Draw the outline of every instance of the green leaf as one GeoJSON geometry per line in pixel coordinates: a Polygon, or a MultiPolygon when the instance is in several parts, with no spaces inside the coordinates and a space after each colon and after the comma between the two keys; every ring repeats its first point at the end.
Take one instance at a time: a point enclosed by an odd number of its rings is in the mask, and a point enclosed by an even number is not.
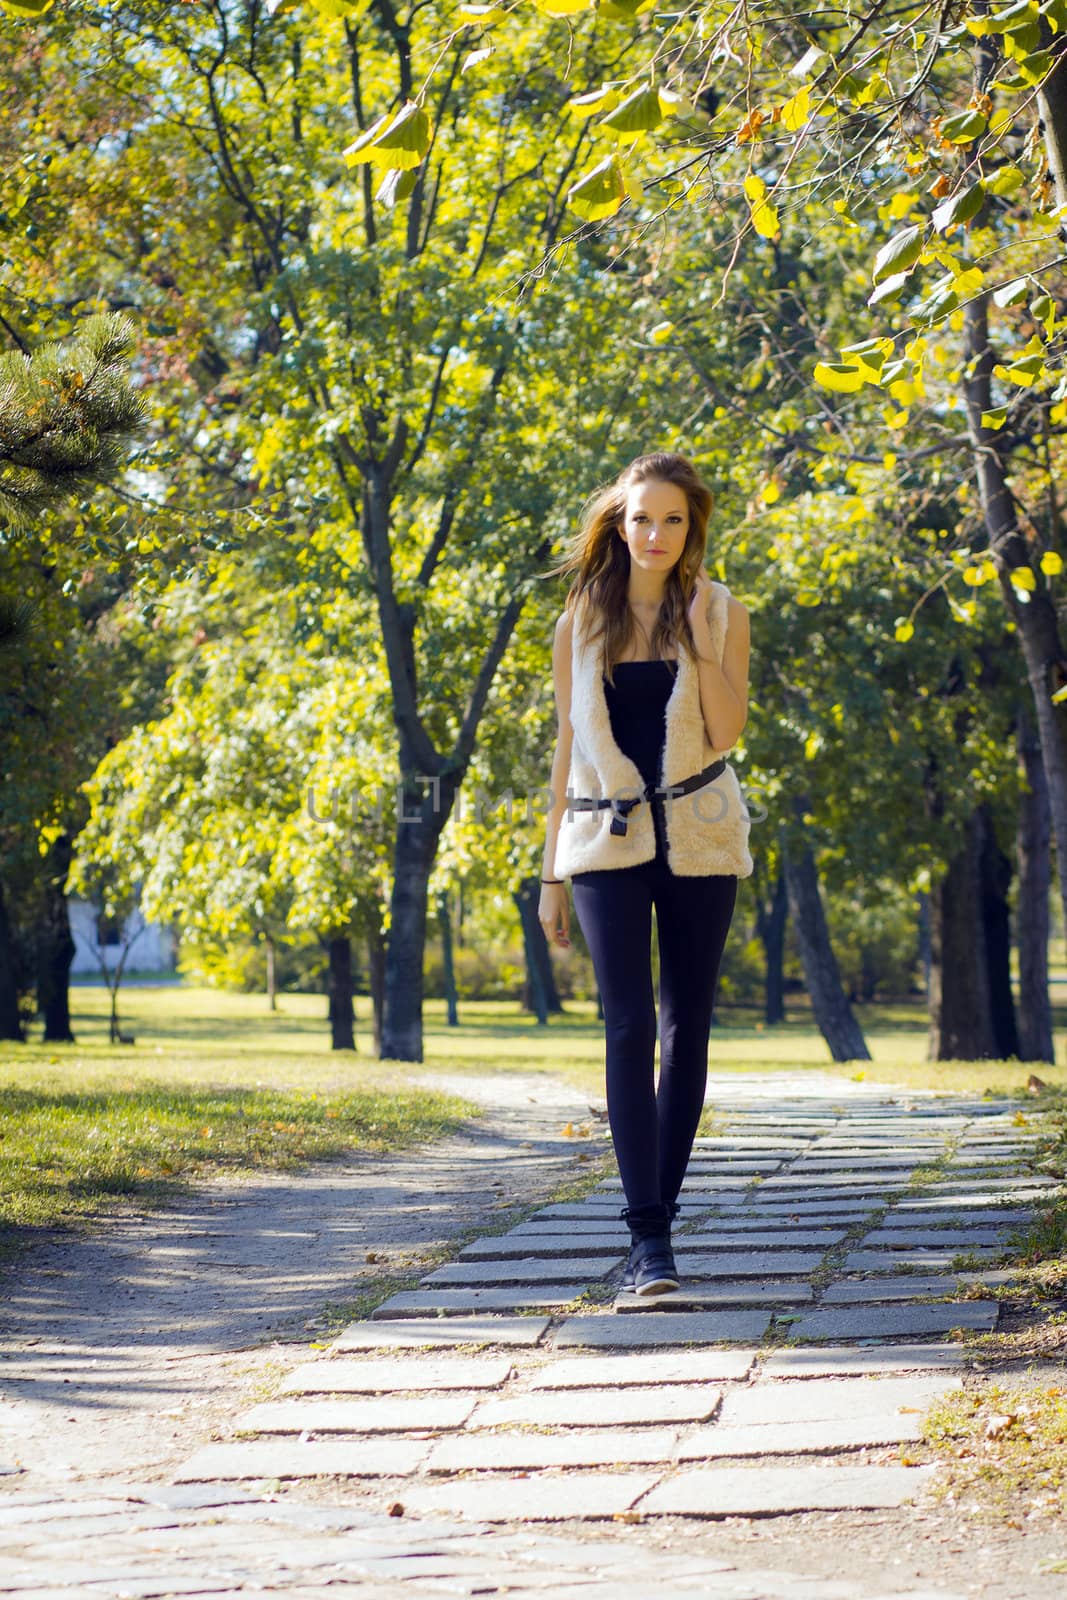
{"type": "Polygon", "coordinates": [[[1050,51],[1037,50],[1017,61],[1018,71],[1025,82],[1033,86],[1040,85],[1051,71],[1055,57],[1050,51]]]}
{"type": "Polygon", "coordinates": [[[965,19],[967,29],[974,35],[979,37],[988,35],[1009,33],[1033,24],[1038,18],[1039,8],[1036,0],[1017,0],[1015,3],[999,11],[981,16],[973,16],[965,19]]]}
{"type": "Polygon", "coordinates": [[[973,218],[980,209],[985,197],[985,184],[979,180],[936,207],[931,216],[931,220],[936,231],[943,232],[950,226],[966,222],[973,218]]]}
{"type": "Polygon", "coordinates": [[[396,115],[382,117],[342,152],[348,166],[371,161],[402,170],[418,166],[429,148],[432,130],[429,116],[416,102],[408,100],[396,115]]]}
{"type": "Polygon", "coordinates": [[[994,292],[993,299],[996,306],[1002,309],[1020,304],[1025,301],[1030,290],[1029,280],[1025,278],[1018,278],[1003,286],[994,292]]]}
{"type": "Polygon", "coordinates": [[[656,85],[646,85],[640,86],[628,95],[598,124],[599,128],[607,130],[620,140],[631,140],[657,127],[664,118],[656,85]]]}
{"type": "Polygon", "coordinates": [[[995,175],[985,181],[988,192],[998,196],[1005,196],[1016,192],[1026,180],[1020,168],[1011,163],[998,170],[995,175]]]}
{"type": "Polygon", "coordinates": [[[959,144],[971,142],[985,131],[988,119],[984,113],[974,109],[969,109],[955,114],[944,119],[940,126],[940,136],[949,142],[959,144]]]}
{"type": "Polygon", "coordinates": [[[916,224],[896,234],[877,252],[872,273],[873,282],[877,284],[889,276],[897,274],[912,266],[917,260],[922,250],[924,229],[916,224]]]}
{"type": "Polygon", "coordinates": [[[569,187],[567,194],[567,202],[575,212],[585,220],[596,220],[615,213],[628,195],[619,157],[613,153],[569,187]]]}
{"type": "Polygon", "coordinates": [[[958,306],[959,298],[955,280],[950,274],[937,281],[912,313],[915,320],[924,324],[939,321],[958,306]]]}
{"type": "Polygon", "coordinates": [[[896,297],[900,294],[913,276],[913,268],[890,275],[879,284],[868,298],[867,305],[872,306],[896,297]]]}
{"type": "Polygon", "coordinates": [[[564,109],[571,116],[582,119],[587,118],[602,110],[614,108],[619,102],[618,86],[615,82],[602,83],[597,89],[588,91],[565,102],[564,109]]]}
{"type": "Polygon", "coordinates": [[[1022,357],[1007,366],[999,363],[993,366],[994,375],[1006,381],[1012,382],[1020,386],[1029,387],[1042,372],[1045,366],[1045,355],[1041,353],[1022,357]]]}

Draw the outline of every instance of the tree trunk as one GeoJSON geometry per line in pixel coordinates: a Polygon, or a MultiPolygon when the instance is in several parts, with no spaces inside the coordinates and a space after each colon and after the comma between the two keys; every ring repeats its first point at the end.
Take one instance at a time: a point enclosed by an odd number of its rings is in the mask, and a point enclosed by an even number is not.
{"type": "Polygon", "coordinates": [[[540,896],[540,877],[531,876],[523,881],[515,895],[523,931],[527,979],[526,1007],[534,1012],[540,1023],[547,1023],[549,1013],[561,1014],[563,1010],[551,960],[550,949],[537,915],[540,896]]]}
{"type": "MultiPolygon", "coordinates": [[[[782,856],[790,912],[800,948],[806,983],[816,1022],[831,1051],[832,1059],[840,1061],[869,1060],[870,1056],[860,1025],[854,1016],[845,993],[828,929],[813,851],[805,836],[799,850],[790,847],[782,830],[782,856]]],[[[812,807],[805,797],[793,801],[798,817],[812,807]]]]}
{"type": "Polygon", "coordinates": [[[1010,974],[1011,932],[1008,899],[1012,870],[1010,858],[1002,851],[996,838],[991,809],[987,801],[980,805],[985,830],[980,861],[981,880],[980,889],[986,948],[992,1026],[998,1054],[1003,1060],[1018,1056],[1018,1038],[1010,974]]]}
{"type": "Polygon", "coordinates": [[[331,938],[328,942],[328,994],[332,1050],[355,1050],[351,947],[347,934],[331,938]]]}
{"type": "MultiPolygon", "coordinates": [[[[1047,785],[1052,832],[1055,841],[1059,895],[1067,918],[1067,732],[1063,705],[1054,705],[1050,697],[1056,677],[1067,669],[1059,637],[1056,609],[1039,576],[1027,604],[1017,600],[1008,574],[1011,569],[1031,566],[1031,551],[1018,526],[1015,507],[997,432],[981,425],[981,414],[992,407],[990,380],[995,357],[988,338],[988,294],[981,294],[966,302],[963,308],[965,335],[965,396],[974,465],[990,548],[997,562],[1000,585],[1007,612],[1014,622],[1021,647],[1036,714],[1036,721],[1047,785]]],[[[1062,78],[1063,68],[1059,65],[1056,76],[1062,78]]]]}
{"type": "Polygon", "coordinates": [[[66,887],[73,852],[72,837],[64,831],[54,838],[49,848],[43,879],[43,904],[38,949],[37,994],[38,1008],[44,1019],[43,1041],[48,1042],[75,1042],[70,1020],[69,989],[70,971],[76,948],[70,926],[66,887]]]}
{"type": "Polygon", "coordinates": [[[266,971],[266,991],[268,999],[269,1011],[277,1010],[276,987],[276,955],[274,938],[269,934],[265,934],[266,971]]]}
{"type": "Polygon", "coordinates": [[[930,895],[927,890],[920,890],[916,896],[917,914],[917,952],[919,961],[922,968],[924,991],[929,1002],[931,979],[932,956],[931,947],[931,916],[930,895]]]}
{"type": "Polygon", "coordinates": [[[983,913],[982,855],[986,844],[986,821],[981,807],[976,807],[966,822],[963,847],[951,859],[937,887],[931,891],[931,985],[928,1060],[973,1060],[994,1058],[999,1054],[993,1022],[987,929],[983,913]]]}
{"type": "Polygon", "coordinates": [[[0,886],[0,1040],[26,1042],[20,1015],[18,1000],[18,961],[14,937],[4,898],[2,883],[0,886]]]}
{"type": "Polygon", "coordinates": [[[437,894],[437,912],[442,941],[442,957],[445,994],[447,1006],[447,1024],[451,1027],[458,1026],[459,1022],[450,912],[448,894],[444,889],[437,894]]]}
{"type": "Polygon", "coordinates": [[[406,783],[402,786],[404,817],[398,824],[389,932],[385,966],[385,997],[381,1048],[382,1058],[416,1062],[423,1061],[422,1016],[428,887],[441,825],[437,815],[430,815],[422,796],[409,789],[406,783]]]}
{"type": "Polygon", "coordinates": [[[764,1020],[769,1026],[785,1021],[784,991],[784,953],[788,911],[788,893],[785,874],[780,861],[773,894],[769,906],[765,904],[762,892],[756,894],[756,931],[764,950],[765,966],[765,987],[764,1020]]]}
{"type": "Polygon", "coordinates": [[[372,1006],[374,1047],[376,1056],[381,1057],[382,1024],[384,1005],[385,979],[385,944],[378,930],[367,937],[368,977],[372,1006]]]}
{"type": "Polygon", "coordinates": [[[1018,874],[1016,913],[1016,936],[1019,972],[1019,1060],[1055,1062],[1048,971],[1050,860],[1050,827],[1047,788],[1035,725],[1024,704],[1020,706],[1017,726],[1017,747],[1023,766],[1026,786],[1021,796],[1016,835],[1016,859],[1018,874]]]}

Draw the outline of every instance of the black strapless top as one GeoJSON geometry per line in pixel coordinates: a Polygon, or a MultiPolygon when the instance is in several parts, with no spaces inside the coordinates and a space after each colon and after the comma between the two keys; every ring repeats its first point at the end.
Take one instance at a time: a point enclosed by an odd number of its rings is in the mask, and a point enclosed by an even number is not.
{"type": "MultiPolygon", "coordinates": [[[[657,785],[666,728],[666,706],[674,684],[677,662],[660,659],[645,661],[629,661],[616,663],[614,687],[603,674],[605,696],[613,735],[619,748],[634,761],[646,783],[657,785]]],[[[658,805],[652,807],[658,855],[664,854],[665,850],[658,805]]]]}

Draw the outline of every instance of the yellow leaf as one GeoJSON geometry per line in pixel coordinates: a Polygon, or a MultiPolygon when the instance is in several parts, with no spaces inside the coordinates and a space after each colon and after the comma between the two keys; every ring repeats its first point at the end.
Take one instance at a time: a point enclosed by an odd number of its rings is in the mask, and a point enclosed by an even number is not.
{"type": "Polygon", "coordinates": [[[864,376],[859,367],[851,364],[818,362],[813,371],[814,381],[821,386],[836,392],[845,393],[855,393],[864,385],[864,376]]]}
{"type": "Polygon", "coordinates": [[[765,504],[769,505],[774,503],[781,497],[781,490],[778,484],[773,481],[769,481],[764,487],[762,491],[762,498],[765,504]]]}
{"type": "Polygon", "coordinates": [[[1042,556],[1039,563],[1041,571],[1047,575],[1056,575],[1062,572],[1064,564],[1062,558],[1057,552],[1047,551],[1042,556]]]}
{"type": "Polygon", "coordinates": [[[766,182],[757,174],[748,174],[744,179],[743,187],[746,197],[751,201],[758,201],[766,192],[766,182]]]}
{"type": "Polygon", "coordinates": [[[1009,577],[1013,587],[1027,591],[1034,591],[1036,587],[1036,581],[1030,566],[1023,565],[1010,570],[1009,577]]]}
{"type": "Polygon", "coordinates": [[[755,230],[760,236],[772,239],[778,238],[780,230],[777,208],[761,201],[752,207],[751,218],[755,230]]]}
{"type": "Polygon", "coordinates": [[[905,620],[897,623],[894,634],[895,640],[899,642],[906,642],[914,635],[914,627],[912,623],[905,620]]]}
{"type": "Polygon", "coordinates": [[[781,106],[781,122],[788,131],[797,131],[808,119],[811,89],[809,84],[806,84],[781,106]]]}

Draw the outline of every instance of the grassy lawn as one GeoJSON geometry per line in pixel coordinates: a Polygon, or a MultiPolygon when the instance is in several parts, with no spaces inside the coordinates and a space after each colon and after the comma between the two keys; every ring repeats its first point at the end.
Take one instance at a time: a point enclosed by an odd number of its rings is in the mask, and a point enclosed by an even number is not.
{"type": "Polygon", "coordinates": [[[290,1168],[311,1160],[360,1151],[379,1154],[447,1134],[478,1113],[475,1104],[418,1083],[403,1065],[371,1060],[369,1033],[360,1041],[362,1054],[334,1053],[328,1047],[323,996],[286,996],[272,1018],[262,997],[162,986],[130,988],[120,1006],[124,1030],[137,1036],[133,1046],[112,1046],[107,1039],[107,997],[104,989],[79,986],[72,990],[74,1045],[33,1044],[0,1046],[0,1257],[18,1252],[44,1227],[92,1221],[124,1201],[158,1205],[197,1177],[290,1168]]]}
{"type": "MultiPolygon", "coordinates": [[[[122,1029],[135,1035],[134,1045],[112,1046],[107,1039],[107,993],[100,987],[76,984],[71,993],[76,1044],[56,1047],[35,1043],[0,1048],[0,1252],[11,1249],[41,1227],[95,1217],[122,1200],[157,1203],[184,1182],[213,1173],[276,1169],[356,1150],[381,1152],[442,1135],[476,1113],[473,1104],[432,1087],[432,1077],[525,1072],[561,1077],[603,1103],[603,1028],[592,1002],[571,1001],[543,1028],[515,1002],[460,1002],[461,1026],[449,1028],[443,1000],[426,1002],[423,1064],[375,1059],[368,997],[358,997],[356,1054],[330,1051],[324,996],[283,993],[273,1014],[264,997],[169,984],[144,984],[122,990],[122,1029]]],[[[919,1003],[857,1009],[874,1060],[835,1065],[804,1004],[792,1004],[786,1023],[769,1030],[751,1013],[722,1007],[710,1041],[713,1072],[818,1071],[866,1081],[974,1094],[1023,1092],[1030,1066],[1017,1063],[930,1063],[924,1060],[928,1024],[919,1003]]],[[[1050,1090],[1034,1103],[1044,1109],[1067,1093],[1067,1066],[1040,1071],[1050,1090]]],[[[1067,1062],[1067,1014],[1057,1008],[1057,1060],[1067,1062]]]]}

